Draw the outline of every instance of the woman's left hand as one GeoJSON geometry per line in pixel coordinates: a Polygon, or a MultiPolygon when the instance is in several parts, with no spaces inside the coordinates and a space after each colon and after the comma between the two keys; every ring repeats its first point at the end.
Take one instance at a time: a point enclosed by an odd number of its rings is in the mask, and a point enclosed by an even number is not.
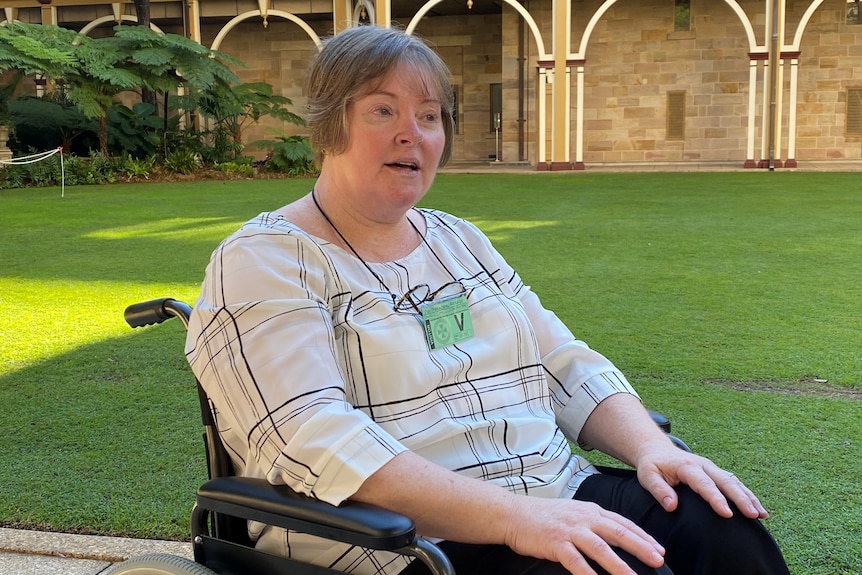
{"type": "Polygon", "coordinates": [[[750,489],[732,473],[722,469],[706,458],[679,449],[666,441],[646,441],[639,446],[637,460],[637,475],[642,486],[650,492],[666,511],[676,510],[678,499],[674,487],[682,483],[688,486],[706,500],[718,515],[729,518],[733,513],[727,500],[731,500],[745,517],[765,519],[769,513],[750,489]]]}
{"type": "Polygon", "coordinates": [[[678,497],[674,488],[680,484],[687,485],[707,501],[717,514],[723,517],[730,517],[733,513],[728,501],[732,501],[744,516],[751,518],[766,518],[768,513],[755,495],[733,474],[720,468],[708,459],[677,448],[654,423],[637,398],[631,395],[620,393],[607,398],[596,407],[584,426],[580,438],[584,443],[611,455],[637,469],[639,483],[652,494],[665,510],[674,511],[678,504],[678,497]]]}

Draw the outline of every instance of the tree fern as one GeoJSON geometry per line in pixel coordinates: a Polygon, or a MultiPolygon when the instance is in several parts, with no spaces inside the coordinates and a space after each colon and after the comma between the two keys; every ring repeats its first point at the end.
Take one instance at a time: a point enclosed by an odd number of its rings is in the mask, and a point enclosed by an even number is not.
{"type": "Polygon", "coordinates": [[[145,26],[116,26],[112,37],[90,38],[56,26],[12,23],[0,29],[0,72],[13,69],[29,74],[42,72],[55,84],[62,84],[65,95],[87,118],[99,120],[102,151],[107,150],[106,114],[114,96],[126,90],[143,88],[165,92],[172,91],[183,85],[190,96],[186,98],[187,109],[202,106],[203,112],[216,119],[223,134],[229,134],[235,148],[240,146],[240,134],[244,122],[267,115],[298,124],[305,122],[287,108],[291,100],[274,94],[268,84],[242,84],[230,67],[241,67],[242,63],[226,54],[211,50],[183,36],[157,33],[145,26]]]}
{"type": "Polygon", "coordinates": [[[0,27],[0,70],[18,69],[27,74],[42,73],[50,73],[59,74],[65,70],[76,66],[77,60],[70,49],[62,50],[43,44],[36,37],[17,35],[15,26],[0,27]]]}
{"type": "Polygon", "coordinates": [[[86,117],[100,119],[100,143],[104,152],[107,144],[104,121],[113,96],[128,89],[146,88],[169,91],[186,82],[193,89],[204,90],[208,85],[239,82],[224,62],[233,60],[183,37],[169,34],[158,34],[144,26],[116,26],[114,36],[93,39],[59,27],[14,23],[0,29],[0,70],[16,69],[29,74],[40,72],[57,81],[62,81],[67,96],[86,117]]]}
{"type": "Polygon", "coordinates": [[[165,69],[174,69],[172,64],[174,55],[171,50],[165,47],[147,47],[136,50],[132,53],[132,58],[136,63],[147,66],[165,69]]]}

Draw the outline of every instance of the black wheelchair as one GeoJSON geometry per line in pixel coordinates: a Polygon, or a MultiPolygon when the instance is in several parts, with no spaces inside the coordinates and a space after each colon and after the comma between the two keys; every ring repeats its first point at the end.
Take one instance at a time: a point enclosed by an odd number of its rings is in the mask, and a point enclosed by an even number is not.
{"type": "MultiPolygon", "coordinates": [[[[400,514],[352,501],[335,506],[295,492],[285,486],[275,486],[265,480],[236,476],[230,458],[217,433],[208,398],[198,381],[197,387],[204,430],[203,436],[209,480],[198,489],[191,516],[191,535],[194,561],[167,554],[140,555],[112,566],[104,575],[238,575],[261,574],[306,575],[333,575],[341,572],[256,550],[248,535],[247,524],[250,520],[374,550],[383,550],[409,556],[423,562],[433,575],[454,575],[455,571],[445,554],[433,543],[417,535],[412,520],[400,514]]],[[[130,305],[123,315],[132,328],[161,323],[176,317],[187,327],[192,307],[169,297],[130,305]]],[[[651,412],[653,419],[680,448],[689,450],[685,443],[670,434],[670,421],[659,413],[651,412]]]]}

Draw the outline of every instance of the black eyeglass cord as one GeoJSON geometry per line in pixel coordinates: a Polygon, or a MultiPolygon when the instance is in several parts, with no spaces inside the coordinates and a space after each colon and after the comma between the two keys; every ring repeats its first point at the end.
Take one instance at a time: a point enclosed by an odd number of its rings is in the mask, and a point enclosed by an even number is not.
{"type": "Polygon", "coordinates": [[[316,190],[314,187],[311,192],[311,196],[314,203],[320,213],[330,226],[344,243],[363,265],[375,278],[380,284],[389,294],[395,303],[396,297],[381,278],[360,255],[353,247],[332,221],[322,208],[316,196],[316,190]]]}
{"type": "MultiPolygon", "coordinates": [[[[326,213],[322,208],[316,196],[316,187],[311,190],[311,196],[314,203],[320,213],[330,226],[349,249],[389,294],[392,298],[394,304],[398,297],[390,290],[383,280],[360,255],[335,225],[326,213]]],[[[417,234],[422,242],[453,280],[457,283],[457,279],[434,251],[428,243],[426,239],[410,218],[407,219],[411,226],[417,234]]]]}
{"type": "Polygon", "coordinates": [[[431,247],[424,236],[408,216],[408,221],[413,228],[419,236],[423,244],[427,247],[430,252],[441,265],[446,272],[447,272],[454,282],[458,282],[459,281],[443,262],[436,253],[431,247]]]}

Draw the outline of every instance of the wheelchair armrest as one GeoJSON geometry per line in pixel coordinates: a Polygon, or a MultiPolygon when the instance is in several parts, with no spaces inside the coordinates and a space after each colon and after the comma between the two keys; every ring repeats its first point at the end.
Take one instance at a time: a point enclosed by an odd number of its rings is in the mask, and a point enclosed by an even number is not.
{"type": "Polygon", "coordinates": [[[653,410],[647,410],[654,423],[666,433],[670,433],[671,429],[671,425],[670,421],[667,417],[660,413],[653,410]]]}
{"type": "Polygon", "coordinates": [[[668,438],[679,448],[690,453],[693,450],[682,440],[671,433],[671,425],[670,421],[667,417],[660,413],[649,409],[648,411],[654,423],[667,434],[668,438]]]}
{"type": "Polygon", "coordinates": [[[223,477],[210,480],[199,488],[196,498],[198,507],[214,512],[238,517],[371,549],[397,550],[412,544],[416,538],[415,526],[409,518],[400,514],[349,500],[338,507],[295,492],[286,486],[275,486],[262,479],[239,477],[223,477]]]}

